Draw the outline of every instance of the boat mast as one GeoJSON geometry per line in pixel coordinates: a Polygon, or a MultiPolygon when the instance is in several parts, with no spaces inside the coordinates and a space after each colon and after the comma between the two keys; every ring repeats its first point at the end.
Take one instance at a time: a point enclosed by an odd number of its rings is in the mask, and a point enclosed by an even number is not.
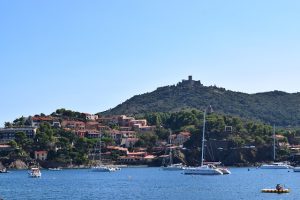
{"type": "Polygon", "coordinates": [[[172,135],[172,131],[169,129],[170,134],[169,139],[169,145],[170,143],[169,149],[169,153],[170,165],[174,164],[173,163],[172,156],[172,151],[171,147],[172,145],[172,141],[171,137],[172,135]]]}
{"type": "Polygon", "coordinates": [[[273,158],[274,162],[276,158],[276,142],[275,127],[275,123],[273,126],[273,158]]]}
{"type": "Polygon", "coordinates": [[[203,166],[204,154],[204,144],[205,140],[204,135],[205,137],[205,131],[206,117],[206,109],[204,110],[203,123],[202,138],[202,143],[201,158],[201,166],[203,166]]]}

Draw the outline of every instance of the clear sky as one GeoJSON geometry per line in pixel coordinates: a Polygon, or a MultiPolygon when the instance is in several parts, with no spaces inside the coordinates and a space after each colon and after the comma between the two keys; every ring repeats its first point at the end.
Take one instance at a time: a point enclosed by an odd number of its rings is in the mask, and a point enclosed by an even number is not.
{"type": "Polygon", "coordinates": [[[161,86],[175,84],[190,75],[205,85],[216,85],[227,89],[249,93],[277,90],[292,92],[300,91],[300,0],[235,0],[184,1],[170,0],[91,0],[86,1],[66,0],[37,1],[25,0],[0,0],[0,92],[0,127],[6,121],[11,121],[18,117],[42,113],[49,114],[59,108],[64,108],[78,111],[94,113],[114,107],[134,95],[152,91],[161,86]]]}

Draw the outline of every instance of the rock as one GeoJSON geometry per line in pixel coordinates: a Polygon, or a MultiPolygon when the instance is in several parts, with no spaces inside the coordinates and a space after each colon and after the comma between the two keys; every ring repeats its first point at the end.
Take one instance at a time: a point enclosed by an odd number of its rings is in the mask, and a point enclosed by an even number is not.
{"type": "Polygon", "coordinates": [[[24,162],[20,160],[15,160],[17,161],[12,161],[14,162],[10,163],[9,168],[20,169],[28,169],[28,167],[25,162],[24,162]]]}

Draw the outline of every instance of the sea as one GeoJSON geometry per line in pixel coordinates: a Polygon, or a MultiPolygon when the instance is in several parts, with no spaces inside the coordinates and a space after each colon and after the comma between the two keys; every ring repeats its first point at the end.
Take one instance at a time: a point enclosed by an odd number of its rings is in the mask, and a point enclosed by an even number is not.
{"type": "Polygon", "coordinates": [[[88,169],[68,169],[60,171],[54,171],[42,170],[42,178],[28,178],[28,171],[23,170],[19,171],[11,171],[10,173],[0,174],[0,199],[9,200],[55,200],[92,200],[96,199],[107,200],[200,200],[262,200],[266,199],[283,200],[287,199],[292,200],[300,200],[300,174],[287,169],[280,170],[248,168],[230,168],[232,174],[228,175],[207,176],[199,175],[184,175],[182,171],[164,171],[159,168],[152,168],[124,168],[116,172],[93,172],[88,169]],[[292,190],[287,194],[260,193],[262,188],[274,188],[278,183],[283,185],[292,190]]]}

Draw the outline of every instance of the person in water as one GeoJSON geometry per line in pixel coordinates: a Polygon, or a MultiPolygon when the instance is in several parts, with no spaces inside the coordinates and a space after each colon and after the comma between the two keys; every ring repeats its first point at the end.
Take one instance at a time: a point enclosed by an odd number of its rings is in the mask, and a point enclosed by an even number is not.
{"type": "Polygon", "coordinates": [[[283,187],[279,184],[276,185],[276,190],[280,191],[283,190],[283,187]]]}

